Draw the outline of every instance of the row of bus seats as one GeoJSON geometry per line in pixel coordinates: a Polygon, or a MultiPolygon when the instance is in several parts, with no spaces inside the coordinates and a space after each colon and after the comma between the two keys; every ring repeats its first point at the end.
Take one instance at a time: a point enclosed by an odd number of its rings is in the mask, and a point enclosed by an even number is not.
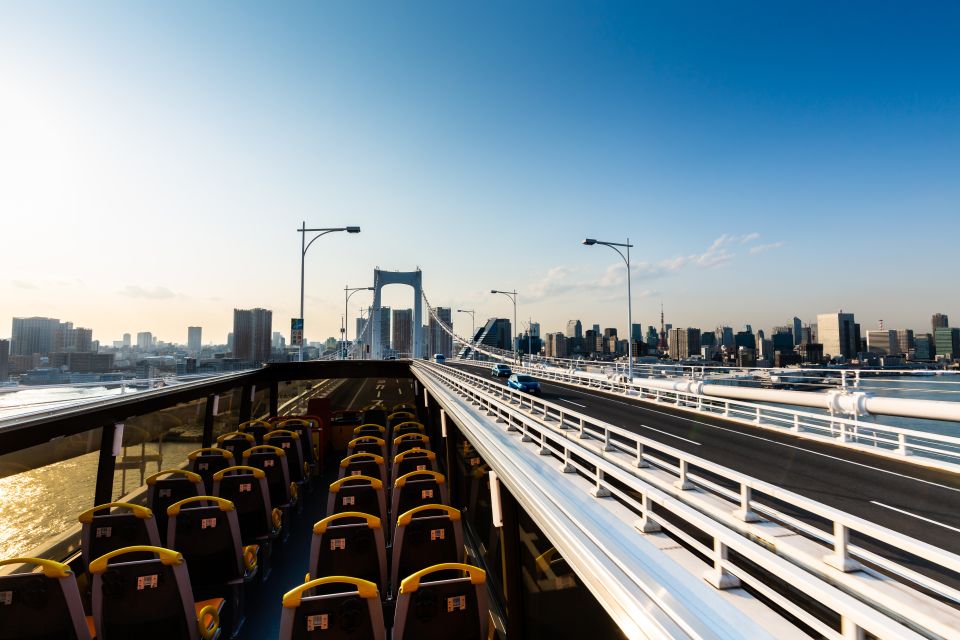
{"type": "Polygon", "coordinates": [[[460,511],[450,506],[445,476],[438,471],[436,457],[422,426],[412,412],[395,408],[391,415],[377,409],[364,411],[362,425],[358,427],[339,468],[339,478],[330,487],[326,517],[314,525],[306,582],[284,595],[280,640],[370,638],[385,639],[388,626],[384,621],[383,604],[393,607],[392,636],[395,640],[457,638],[486,640],[489,626],[484,570],[463,563],[464,549],[460,511]],[[386,524],[394,521],[392,532],[386,524]]]}
{"type": "Polygon", "coordinates": [[[118,502],[99,505],[81,514],[80,586],[68,564],[34,558],[16,558],[4,561],[0,565],[32,565],[41,571],[0,576],[0,640],[25,639],[137,638],[142,640],[180,638],[209,640],[220,636],[221,627],[233,636],[243,622],[243,587],[258,574],[265,579],[269,569],[270,548],[283,529],[284,513],[296,507],[300,487],[314,475],[317,463],[314,446],[303,447],[315,419],[285,420],[262,432],[263,444],[257,444],[247,422],[222,442],[242,439],[248,446],[243,451],[218,448],[199,449],[189,455],[191,470],[169,469],[146,478],[148,506],[118,502]],[[303,473],[290,474],[291,463],[303,473]],[[244,465],[231,466],[235,458],[243,461],[244,465]],[[84,594],[90,597],[84,608],[84,594]]]}

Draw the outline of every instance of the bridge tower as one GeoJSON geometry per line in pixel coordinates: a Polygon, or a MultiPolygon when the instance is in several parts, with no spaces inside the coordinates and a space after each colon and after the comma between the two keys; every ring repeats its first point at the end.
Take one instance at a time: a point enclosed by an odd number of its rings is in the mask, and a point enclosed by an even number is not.
{"type": "Polygon", "coordinates": [[[422,273],[419,269],[412,272],[387,271],[378,269],[374,270],[374,300],[370,320],[372,324],[370,333],[371,351],[371,359],[379,359],[383,357],[381,337],[381,290],[383,286],[394,284],[401,284],[411,286],[414,291],[414,314],[412,326],[412,354],[414,358],[422,356],[422,273]]]}

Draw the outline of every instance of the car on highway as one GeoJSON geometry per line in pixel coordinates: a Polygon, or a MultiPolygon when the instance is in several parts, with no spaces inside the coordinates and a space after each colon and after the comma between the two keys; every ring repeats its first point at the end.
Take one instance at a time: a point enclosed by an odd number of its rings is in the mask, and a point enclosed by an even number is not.
{"type": "Polygon", "coordinates": [[[539,395],[541,394],[541,387],[539,381],[530,375],[522,374],[513,374],[509,376],[507,383],[508,387],[524,392],[539,395]]]}
{"type": "Polygon", "coordinates": [[[438,354],[434,354],[434,359],[436,363],[445,363],[445,357],[443,354],[437,353],[438,354]]]}
{"type": "Polygon", "coordinates": [[[490,370],[491,376],[496,377],[507,377],[511,375],[511,370],[508,365],[502,364],[494,364],[490,370]]]}

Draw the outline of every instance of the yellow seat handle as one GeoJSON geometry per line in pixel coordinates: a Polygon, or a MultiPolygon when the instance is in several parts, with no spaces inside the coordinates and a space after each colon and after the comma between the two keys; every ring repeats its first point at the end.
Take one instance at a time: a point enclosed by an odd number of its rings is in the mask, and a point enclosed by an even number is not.
{"type": "Polygon", "coordinates": [[[437,510],[446,512],[451,521],[457,521],[461,519],[461,513],[457,508],[440,504],[423,504],[409,510],[400,515],[397,522],[397,527],[408,526],[412,520],[414,515],[426,511],[433,511],[437,510]]]}
{"type": "Polygon", "coordinates": [[[43,575],[49,578],[64,578],[72,575],[72,571],[67,564],[47,559],[30,557],[18,557],[4,560],[0,560],[0,566],[23,564],[31,564],[39,566],[42,570],[43,575]]]}
{"type": "Polygon", "coordinates": [[[286,436],[290,437],[295,440],[299,440],[300,436],[298,433],[289,430],[283,429],[275,429],[269,433],[264,436],[265,441],[270,439],[276,436],[286,436]]]}
{"type": "Polygon", "coordinates": [[[266,473],[262,470],[254,467],[242,465],[237,465],[226,468],[214,474],[212,478],[216,481],[221,481],[228,473],[240,471],[252,474],[256,478],[264,478],[266,473]]]}
{"type": "Polygon", "coordinates": [[[383,457],[369,452],[361,452],[349,455],[342,459],[339,467],[346,468],[352,462],[360,460],[369,459],[373,461],[377,464],[383,464],[383,457]]]}
{"type": "Polygon", "coordinates": [[[458,570],[462,571],[468,574],[472,585],[484,584],[486,575],[485,571],[475,566],[459,563],[442,563],[425,568],[413,574],[402,580],[400,588],[400,593],[412,593],[418,590],[422,578],[433,573],[441,571],[458,570]]]}
{"type": "Polygon", "coordinates": [[[418,447],[416,447],[400,453],[394,456],[394,462],[398,463],[403,461],[407,457],[413,457],[420,454],[429,460],[435,460],[436,456],[434,452],[418,447]]]}
{"type": "Polygon", "coordinates": [[[408,411],[400,410],[401,411],[396,411],[388,415],[388,420],[392,420],[398,418],[415,418],[414,414],[408,411]]]}
{"type": "Polygon", "coordinates": [[[426,444],[430,443],[429,442],[429,437],[423,434],[419,433],[410,433],[406,434],[403,434],[394,438],[393,442],[394,446],[400,444],[406,441],[411,441],[418,440],[426,444]]]}
{"type": "Polygon", "coordinates": [[[268,422],[260,420],[250,420],[239,424],[238,431],[242,431],[246,428],[254,426],[264,426],[271,430],[274,426],[268,422]]]}
{"type": "Polygon", "coordinates": [[[394,482],[394,488],[402,488],[408,481],[416,479],[415,476],[419,476],[432,477],[437,483],[441,485],[445,483],[445,476],[439,472],[428,470],[420,470],[409,472],[397,478],[394,482]]]}
{"type": "Polygon", "coordinates": [[[219,497],[202,495],[200,496],[193,496],[179,501],[169,506],[166,511],[168,516],[177,516],[185,505],[197,502],[212,502],[216,503],[220,510],[226,512],[235,510],[235,506],[232,501],[219,497]]]}
{"type": "Polygon", "coordinates": [[[219,612],[216,606],[211,605],[207,605],[200,610],[197,621],[199,634],[203,640],[211,640],[217,636],[220,624],[219,612]]]}
{"type": "Polygon", "coordinates": [[[362,435],[361,431],[366,428],[375,428],[381,434],[385,433],[385,426],[369,423],[355,427],[353,431],[354,435],[362,435]]]}
{"type": "Polygon", "coordinates": [[[148,485],[154,485],[162,475],[177,475],[185,477],[188,480],[193,483],[201,483],[202,479],[198,474],[184,469],[167,469],[154,474],[146,478],[145,483],[148,485]]]}
{"type": "Polygon", "coordinates": [[[225,449],[214,447],[207,448],[203,448],[192,451],[188,455],[188,460],[193,460],[202,455],[207,454],[218,454],[226,458],[233,458],[233,453],[225,449]]]}
{"type": "Polygon", "coordinates": [[[153,515],[152,511],[147,507],[124,502],[111,502],[98,505],[80,514],[78,518],[79,522],[83,524],[90,524],[93,522],[94,514],[100,511],[107,510],[114,508],[125,508],[130,509],[135,517],[142,519],[150,519],[153,515]]]}
{"type": "Polygon", "coordinates": [[[149,553],[156,554],[164,565],[169,566],[180,565],[183,561],[183,556],[178,552],[173,550],[160,547],[144,545],[126,547],[109,552],[101,556],[90,562],[88,569],[91,574],[97,574],[104,573],[107,569],[109,561],[119,556],[134,553],[149,553]]]}
{"type": "Polygon", "coordinates": [[[298,608],[301,603],[303,593],[312,589],[329,584],[347,584],[355,586],[360,597],[365,599],[376,598],[380,598],[376,584],[369,581],[357,578],[344,576],[327,576],[312,580],[293,589],[285,594],[282,599],[282,606],[285,608],[298,608]]]}
{"type": "Polygon", "coordinates": [[[243,556],[244,566],[247,572],[252,572],[258,565],[258,561],[259,545],[255,544],[244,546],[243,551],[243,556]]]}
{"type": "Polygon", "coordinates": [[[361,475],[354,475],[352,476],[346,476],[332,483],[329,488],[330,492],[337,493],[343,484],[350,481],[363,480],[370,484],[370,486],[376,490],[382,489],[383,485],[381,480],[369,476],[361,475]]]}
{"type": "Polygon", "coordinates": [[[370,514],[359,512],[350,511],[348,512],[341,512],[327,517],[314,524],[313,529],[313,534],[317,535],[321,535],[325,533],[329,525],[339,519],[352,518],[366,519],[367,527],[371,529],[377,529],[381,528],[381,522],[379,518],[370,514]]]}
{"type": "Polygon", "coordinates": [[[369,435],[363,435],[365,436],[360,436],[348,442],[348,448],[353,447],[360,444],[376,444],[382,447],[385,443],[384,439],[375,436],[369,435]]]}
{"type": "Polygon", "coordinates": [[[217,438],[217,443],[222,444],[226,439],[241,438],[246,439],[248,442],[255,443],[255,437],[251,434],[238,431],[224,433],[217,438]]]}
{"type": "Polygon", "coordinates": [[[272,522],[275,530],[279,531],[282,525],[282,510],[279,508],[273,508],[271,514],[272,518],[272,522]]]}
{"type": "Polygon", "coordinates": [[[278,447],[270,445],[257,445],[245,450],[242,455],[243,455],[244,461],[254,453],[261,451],[269,451],[281,457],[285,457],[285,451],[278,447]]]}
{"type": "MultiPolygon", "coordinates": [[[[424,430],[424,426],[422,423],[414,421],[408,421],[397,424],[393,427],[394,431],[408,425],[413,425],[417,427],[418,431],[423,432],[424,430]]],[[[408,433],[403,435],[409,435],[408,433]]]]}

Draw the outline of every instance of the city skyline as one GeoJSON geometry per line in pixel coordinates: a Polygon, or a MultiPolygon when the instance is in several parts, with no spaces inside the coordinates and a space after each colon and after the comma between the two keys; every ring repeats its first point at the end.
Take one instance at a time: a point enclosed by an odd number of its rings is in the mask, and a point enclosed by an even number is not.
{"type": "MultiPolygon", "coordinates": [[[[269,308],[282,332],[299,312],[299,226],[361,226],[361,234],[334,234],[317,241],[306,257],[305,335],[313,341],[339,335],[343,286],[369,286],[374,267],[424,270],[424,289],[434,304],[477,310],[478,318],[513,317],[509,302],[489,289],[519,290],[517,317],[536,317],[550,334],[587,308],[601,325],[626,328],[624,267],[609,250],[579,246],[583,237],[633,243],[634,323],[655,325],[662,300],[675,327],[774,326],[796,315],[812,323],[817,313],[852,310],[866,329],[878,324],[923,330],[928,308],[957,316],[939,276],[960,267],[949,229],[957,229],[960,85],[946,81],[960,63],[955,41],[958,7],[837,6],[824,3],[791,8],[751,2],[737,8],[558,3],[459,5],[429,1],[416,6],[296,5],[279,12],[267,7],[177,3],[154,7],[38,2],[8,6],[0,31],[0,203],[4,216],[6,275],[0,278],[0,316],[68,317],[110,342],[126,332],[149,331],[166,341],[181,340],[187,325],[202,326],[211,343],[226,339],[232,308],[269,308]],[[912,224],[902,236],[878,220],[912,224]]],[[[409,291],[387,287],[383,306],[411,307],[409,291]]],[[[346,321],[370,299],[358,293],[346,321]]]]}

